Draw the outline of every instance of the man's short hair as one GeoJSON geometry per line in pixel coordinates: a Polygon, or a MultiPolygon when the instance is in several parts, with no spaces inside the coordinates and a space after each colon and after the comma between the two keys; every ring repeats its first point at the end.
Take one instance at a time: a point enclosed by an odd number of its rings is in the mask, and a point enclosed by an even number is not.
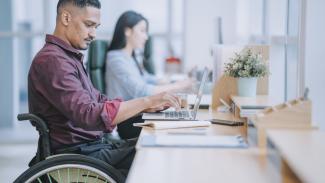
{"type": "Polygon", "coordinates": [[[57,14],[59,14],[60,8],[61,8],[69,4],[71,4],[77,7],[82,8],[90,6],[90,7],[94,7],[99,9],[101,8],[101,4],[99,0],[59,0],[57,6],[57,14]]]}

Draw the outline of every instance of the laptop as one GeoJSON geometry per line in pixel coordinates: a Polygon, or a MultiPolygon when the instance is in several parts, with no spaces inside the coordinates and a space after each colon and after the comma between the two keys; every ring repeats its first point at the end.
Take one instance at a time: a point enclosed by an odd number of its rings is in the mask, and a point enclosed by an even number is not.
{"type": "Polygon", "coordinates": [[[154,113],[143,113],[142,119],[147,120],[196,120],[196,115],[199,108],[200,103],[202,98],[204,86],[208,77],[208,70],[209,69],[205,68],[203,74],[200,84],[195,101],[194,105],[193,110],[189,110],[171,111],[166,111],[154,113]]]}

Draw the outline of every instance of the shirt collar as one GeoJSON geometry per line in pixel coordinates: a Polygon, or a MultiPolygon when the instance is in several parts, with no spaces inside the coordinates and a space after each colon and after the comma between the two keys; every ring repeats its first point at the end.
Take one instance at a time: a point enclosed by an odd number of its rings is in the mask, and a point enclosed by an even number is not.
{"type": "Polygon", "coordinates": [[[53,35],[51,35],[47,34],[46,37],[46,42],[49,43],[54,44],[60,47],[65,50],[70,52],[77,56],[78,58],[78,60],[79,58],[82,62],[83,54],[76,49],[71,46],[61,39],[53,35]]]}

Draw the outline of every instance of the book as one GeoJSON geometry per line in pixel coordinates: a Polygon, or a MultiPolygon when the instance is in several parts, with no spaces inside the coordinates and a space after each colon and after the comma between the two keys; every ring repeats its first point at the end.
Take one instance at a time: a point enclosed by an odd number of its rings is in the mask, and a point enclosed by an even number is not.
{"type": "Polygon", "coordinates": [[[140,127],[150,127],[157,130],[163,129],[167,129],[184,128],[203,127],[207,127],[211,125],[211,122],[209,121],[147,121],[143,123],[134,123],[133,126],[140,127]]]}
{"type": "Polygon", "coordinates": [[[212,119],[210,120],[212,124],[228,125],[229,126],[240,126],[244,125],[244,121],[229,120],[219,119],[212,119]]]}
{"type": "Polygon", "coordinates": [[[240,109],[240,117],[251,117],[258,113],[262,111],[264,109],[240,109]]]}
{"type": "Polygon", "coordinates": [[[270,107],[270,106],[255,105],[243,105],[239,107],[242,109],[260,109],[260,110],[270,107]]]}
{"type": "Polygon", "coordinates": [[[211,136],[203,135],[205,136],[199,135],[157,135],[159,136],[151,135],[146,135],[142,137],[141,136],[140,142],[142,146],[147,147],[198,147],[215,148],[213,147],[222,148],[244,148],[248,147],[247,143],[245,142],[241,136],[211,136]]]}

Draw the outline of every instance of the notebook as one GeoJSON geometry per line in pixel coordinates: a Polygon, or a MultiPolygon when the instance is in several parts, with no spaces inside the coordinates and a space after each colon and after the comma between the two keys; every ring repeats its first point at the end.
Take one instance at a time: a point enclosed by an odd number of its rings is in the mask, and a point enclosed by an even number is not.
{"type": "Polygon", "coordinates": [[[196,120],[196,117],[197,111],[199,108],[199,107],[203,93],[203,89],[205,84],[208,77],[208,69],[205,67],[202,78],[200,84],[197,94],[193,110],[189,110],[173,111],[166,111],[155,113],[143,113],[142,119],[147,120],[196,120]]]}
{"type": "Polygon", "coordinates": [[[153,135],[144,135],[140,140],[141,145],[145,147],[198,147],[203,148],[201,147],[210,148],[247,148],[248,146],[241,136],[209,136],[203,135],[205,136],[199,135],[161,135],[157,136],[153,135]]]}
{"type": "Polygon", "coordinates": [[[157,130],[164,129],[168,129],[183,128],[202,127],[207,127],[211,125],[211,122],[209,121],[176,121],[178,122],[172,121],[147,121],[143,123],[133,123],[133,126],[142,127],[150,127],[157,130]]]}
{"type": "Polygon", "coordinates": [[[227,125],[230,126],[240,126],[244,125],[244,121],[229,120],[219,119],[212,119],[209,121],[213,124],[227,125]]]}

